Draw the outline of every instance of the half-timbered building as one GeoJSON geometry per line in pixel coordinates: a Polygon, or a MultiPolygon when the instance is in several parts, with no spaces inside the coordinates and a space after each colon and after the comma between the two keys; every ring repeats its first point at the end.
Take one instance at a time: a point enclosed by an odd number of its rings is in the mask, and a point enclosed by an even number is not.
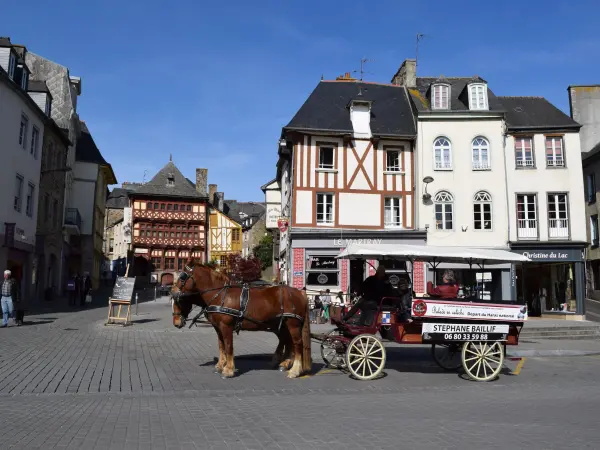
{"type": "Polygon", "coordinates": [[[185,178],[173,162],[169,161],[151,180],[130,194],[132,213],[132,231],[133,274],[166,285],[171,284],[189,256],[204,262],[207,261],[207,203],[208,199],[207,186],[207,169],[196,169],[196,184],[185,178]]]}
{"type": "Polygon", "coordinates": [[[229,208],[224,200],[224,192],[217,192],[217,184],[209,184],[209,197],[212,204],[210,211],[209,227],[210,231],[209,244],[209,259],[215,262],[222,267],[227,267],[228,257],[232,254],[242,254],[242,237],[243,231],[242,226],[229,212],[229,208]]]}
{"type": "MultiPolygon", "coordinates": [[[[346,292],[358,285],[375,268],[372,261],[338,261],[333,257],[351,241],[386,243],[425,243],[425,232],[416,230],[415,203],[415,172],[414,153],[416,128],[406,88],[394,85],[360,82],[346,75],[334,81],[321,81],[283,131],[279,146],[278,178],[282,196],[282,216],[280,220],[280,268],[283,280],[298,288],[327,289],[346,292]]],[[[403,267],[389,267],[403,273],[403,267]]]]}

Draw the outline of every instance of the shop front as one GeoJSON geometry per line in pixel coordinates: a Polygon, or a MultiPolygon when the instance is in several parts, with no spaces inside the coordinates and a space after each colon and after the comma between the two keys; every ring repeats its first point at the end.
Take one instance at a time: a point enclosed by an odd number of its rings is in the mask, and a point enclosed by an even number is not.
{"type": "Polygon", "coordinates": [[[537,245],[528,246],[518,245],[512,245],[512,251],[526,256],[533,261],[515,265],[513,273],[513,284],[518,303],[527,304],[530,316],[575,319],[583,318],[585,289],[583,244],[569,246],[537,245]]]}
{"type": "MultiPolygon", "coordinates": [[[[351,243],[364,244],[395,245],[426,245],[426,232],[410,231],[392,231],[388,232],[374,231],[342,231],[338,230],[310,231],[297,231],[293,230],[291,234],[291,286],[300,289],[306,288],[308,292],[314,294],[327,289],[334,295],[340,292],[346,294],[358,291],[365,278],[375,273],[379,261],[371,260],[339,260],[335,257],[351,243]]],[[[410,268],[403,263],[394,263],[390,261],[384,261],[391,282],[398,282],[400,278],[409,276],[410,268]]],[[[423,276],[415,274],[415,279],[423,280],[423,276]]]]}

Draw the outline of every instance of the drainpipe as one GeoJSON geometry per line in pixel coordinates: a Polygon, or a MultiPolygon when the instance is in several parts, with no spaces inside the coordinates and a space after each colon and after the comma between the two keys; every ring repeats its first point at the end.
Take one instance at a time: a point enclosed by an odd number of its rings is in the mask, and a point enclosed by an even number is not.
{"type": "MultiPolygon", "coordinates": [[[[505,195],[507,222],[507,238],[506,242],[508,247],[510,248],[510,234],[511,228],[510,209],[509,194],[508,171],[508,167],[506,155],[506,142],[508,134],[505,119],[503,119],[502,125],[503,151],[502,156],[504,161],[505,195]]],[[[516,301],[517,299],[516,272],[516,263],[511,263],[509,275],[510,291],[511,300],[516,301]],[[513,283],[515,284],[513,288],[513,283]]]]}

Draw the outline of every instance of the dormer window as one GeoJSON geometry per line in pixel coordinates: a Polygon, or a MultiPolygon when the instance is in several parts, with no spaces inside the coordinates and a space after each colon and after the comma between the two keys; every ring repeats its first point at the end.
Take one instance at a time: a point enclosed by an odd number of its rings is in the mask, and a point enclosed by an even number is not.
{"type": "Polygon", "coordinates": [[[488,110],[487,88],[485,84],[481,83],[477,84],[475,83],[469,85],[469,108],[472,110],[488,110]]]}
{"type": "Polygon", "coordinates": [[[28,74],[27,69],[26,71],[24,67],[22,70],[21,83],[21,88],[25,91],[27,91],[28,74]]]}
{"type": "Polygon", "coordinates": [[[445,84],[436,84],[432,86],[432,109],[449,109],[449,102],[450,86],[445,84]]]}
{"type": "Polygon", "coordinates": [[[371,136],[370,122],[371,114],[371,101],[352,100],[350,107],[350,115],[355,137],[370,138],[371,136]]]}
{"type": "Polygon", "coordinates": [[[175,185],[174,177],[173,174],[169,174],[167,178],[167,186],[171,186],[171,187],[175,185]]]}
{"type": "Polygon", "coordinates": [[[331,147],[319,147],[319,164],[318,169],[334,169],[334,149],[331,147]]]}
{"type": "Polygon", "coordinates": [[[14,76],[16,64],[16,60],[15,56],[11,51],[10,56],[9,63],[9,67],[8,74],[10,79],[14,80],[14,76]]]}

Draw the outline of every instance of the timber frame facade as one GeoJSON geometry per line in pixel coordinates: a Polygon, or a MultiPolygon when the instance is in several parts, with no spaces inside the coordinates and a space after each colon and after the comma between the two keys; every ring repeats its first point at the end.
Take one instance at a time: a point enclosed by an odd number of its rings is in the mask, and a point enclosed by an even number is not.
{"type": "Polygon", "coordinates": [[[210,228],[209,251],[209,259],[216,262],[222,267],[226,266],[227,262],[227,257],[232,254],[241,254],[242,250],[242,226],[222,212],[217,209],[210,209],[210,228]]]}

